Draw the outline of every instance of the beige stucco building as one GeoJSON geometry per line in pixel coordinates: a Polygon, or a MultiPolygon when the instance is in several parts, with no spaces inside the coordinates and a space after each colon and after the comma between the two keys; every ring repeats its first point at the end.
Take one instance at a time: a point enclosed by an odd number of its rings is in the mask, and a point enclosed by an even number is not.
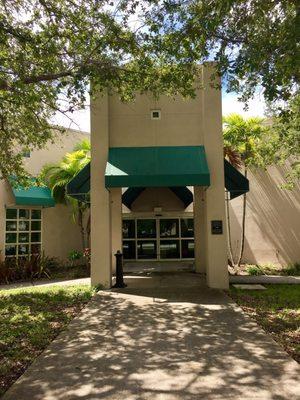
{"type": "MultiPolygon", "coordinates": [[[[224,288],[228,287],[225,199],[231,198],[229,203],[233,250],[236,255],[240,244],[242,194],[248,191],[247,182],[225,162],[223,156],[221,91],[210,86],[212,66],[208,65],[202,70],[202,88],[197,90],[196,99],[185,100],[178,96],[174,99],[162,96],[157,101],[150,95],[138,95],[134,102],[126,104],[119,101],[118,96],[100,93],[91,105],[91,134],[70,130],[44,149],[33,152],[25,161],[28,171],[35,176],[46,163],[60,161],[65,154],[73,150],[74,145],[87,138],[91,138],[92,150],[92,161],[74,179],[68,187],[69,194],[90,202],[92,219],[91,246],[92,253],[91,268],[92,283],[110,287],[112,274],[115,270],[115,254],[118,249],[122,251],[127,269],[136,266],[158,267],[163,270],[175,267],[194,269],[199,273],[206,273],[209,287],[224,288]]],[[[249,171],[250,191],[247,195],[248,203],[246,218],[246,241],[243,261],[250,264],[273,263],[287,264],[300,261],[300,192],[298,187],[291,191],[281,189],[286,171],[282,168],[272,167],[265,171],[249,171]]],[[[62,205],[41,207],[29,204],[16,205],[17,199],[9,183],[1,180],[0,185],[0,257],[19,255],[24,257],[32,251],[44,251],[46,255],[65,260],[72,249],[81,250],[80,231],[71,218],[71,210],[62,205]]]]}
{"type": "Polygon", "coordinates": [[[221,92],[210,84],[214,66],[209,64],[202,68],[202,82],[195,99],[184,100],[180,96],[173,98],[162,96],[156,100],[150,95],[138,95],[133,103],[124,104],[114,94],[102,93],[91,103],[91,165],[86,167],[68,187],[69,194],[80,196],[90,190],[92,224],[91,235],[91,273],[92,283],[110,287],[112,274],[115,267],[114,253],[123,248],[124,258],[127,263],[140,263],[193,262],[197,273],[206,273],[208,287],[228,288],[226,221],[225,214],[225,192],[222,123],[221,92]],[[193,208],[188,207],[190,193],[193,192],[193,208]]]}
{"type": "MultiPolygon", "coordinates": [[[[210,79],[214,66],[208,63],[202,70],[202,86],[195,99],[185,100],[178,96],[172,99],[162,95],[158,100],[147,94],[137,95],[134,102],[127,104],[122,103],[115,94],[101,93],[93,100],[91,106],[91,127],[92,161],[71,183],[68,188],[70,194],[84,198],[89,192],[92,218],[91,247],[91,271],[92,283],[110,287],[112,274],[115,269],[115,252],[122,250],[125,264],[129,267],[135,265],[158,266],[162,269],[177,265],[194,268],[196,272],[206,274],[208,287],[224,288],[228,286],[225,200],[225,188],[229,202],[233,249],[235,254],[240,244],[241,222],[241,195],[249,191],[249,182],[223,158],[221,91],[211,86],[210,79]]],[[[243,262],[251,263],[264,263],[269,262],[285,264],[300,261],[300,248],[299,187],[289,193],[278,187],[283,181],[278,168],[273,167],[266,171],[251,171],[250,176],[250,189],[246,221],[246,242],[243,262]]]]}
{"type": "MultiPolygon", "coordinates": [[[[64,205],[55,204],[48,199],[40,198],[40,193],[35,192],[32,198],[26,199],[18,192],[14,192],[9,182],[2,180],[0,183],[0,259],[2,260],[6,257],[25,257],[31,254],[41,253],[42,249],[47,256],[54,257],[64,261],[67,259],[68,255],[71,250],[81,250],[81,242],[79,230],[72,220],[70,208],[64,205]]],[[[24,163],[28,172],[33,176],[37,176],[44,165],[48,163],[54,163],[59,162],[66,153],[72,151],[75,145],[85,139],[89,139],[89,134],[69,129],[66,133],[57,135],[55,142],[50,144],[43,149],[24,154],[24,163]]]]}

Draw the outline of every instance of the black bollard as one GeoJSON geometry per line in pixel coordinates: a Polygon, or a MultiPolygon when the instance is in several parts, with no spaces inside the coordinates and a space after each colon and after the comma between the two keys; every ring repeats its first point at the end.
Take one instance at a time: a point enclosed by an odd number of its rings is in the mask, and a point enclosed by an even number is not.
{"type": "Polygon", "coordinates": [[[116,282],[114,286],[113,284],[113,288],[124,288],[127,286],[124,282],[123,277],[123,255],[119,249],[115,255],[116,259],[116,282]]]}

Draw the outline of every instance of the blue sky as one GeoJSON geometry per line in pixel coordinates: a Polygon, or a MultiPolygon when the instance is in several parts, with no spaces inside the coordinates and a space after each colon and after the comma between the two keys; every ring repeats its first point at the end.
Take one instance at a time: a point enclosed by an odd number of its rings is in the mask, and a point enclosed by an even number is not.
{"type": "MultiPolygon", "coordinates": [[[[244,104],[238,101],[238,96],[233,93],[226,93],[224,90],[222,97],[222,103],[223,115],[226,115],[230,113],[238,113],[245,116],[263,116],[264,112],[265,104],[262,96],[258,94],[249,102],[249,108],[246,112],[244,109],[244,104]]],[[[66,127],[83,131],[88,132],[90,131],[90,116],[89,107],[85,110],[77,111],[73,113],[70,117],[73,121],[73,124],[68,118],[61,115],[56,115],[52,121],[54,124],[61,125],[66,127]]]]}

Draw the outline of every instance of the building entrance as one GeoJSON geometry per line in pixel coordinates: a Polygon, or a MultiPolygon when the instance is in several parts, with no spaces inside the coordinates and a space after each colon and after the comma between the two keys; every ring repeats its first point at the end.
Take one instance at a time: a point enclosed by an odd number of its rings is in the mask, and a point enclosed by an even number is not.
{"type": "Polygon", "coordinates": [[[146,218],[124,218],[122,231],[123,235],[123,251],[124,259],[129,260],[190,260],[194,259],[194,229],[193,218],[175,217],[170,218],[160,217],[146,218]]]}

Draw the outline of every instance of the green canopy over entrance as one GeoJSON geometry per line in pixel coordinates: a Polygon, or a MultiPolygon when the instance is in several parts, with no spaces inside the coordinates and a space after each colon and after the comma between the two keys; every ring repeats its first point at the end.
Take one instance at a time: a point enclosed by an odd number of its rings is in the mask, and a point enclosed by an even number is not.
{"type": "Polygon", "coordinates": [[[177,187],[184,186],[210,186],[210,176],[205,154],[204,146],[167,146],[165,147],[126,147],[110,148],[105,173],[105,183],[106,187],[166,187],[173,186],[177,187]]]}
{"type": "MultiPolygon", "coordinates": [[[[193,200],[193,194],[186,186],[210,186],[210,177],[203,146],[186,146],[180,147],[110,148],[108,160],[105,175],[106,187],[129,187],[122,195],[123,204],[130,208],[133,202],[141,193],[147,187],[167,187],[175,193],[182,201],[186,208],[193,200]]],[[[249,181],[224,158],[224,166],[225,188],[230,192],[230,199],[237,197],[249,191],[249,181]]],[[[82,201],[89,201],[90,183],[90,164],[87,164],[73,179],[67,186],[67,191],[69,195],[82,201]]]]}

